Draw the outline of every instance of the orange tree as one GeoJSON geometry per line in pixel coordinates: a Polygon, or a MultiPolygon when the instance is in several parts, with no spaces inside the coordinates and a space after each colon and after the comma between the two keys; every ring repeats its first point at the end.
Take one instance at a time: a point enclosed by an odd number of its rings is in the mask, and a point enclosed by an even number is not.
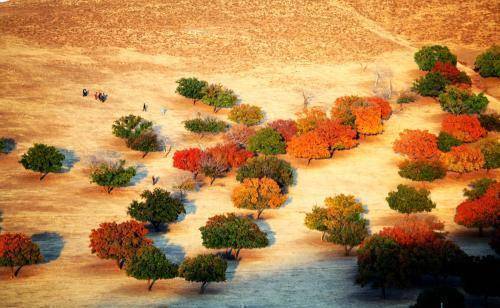
{"type": "Polygon", "coordinates": [[[381,110],[381,116],[383,120],[385,120],[389,119],[392,113],[392,109],[389,102],[386,100],[382,98],[378,97],[368,97],[366,98],[367,102],[377,105],[381,110]]]}
{"type": "Polygon", "coordinates": [[[320,123],[327,119],[327,115],[321,108],[317,107],[310,108],[305,108],[300,112],[297,113],[296,125],[298,134],[302,134],[314,130],[318,125],[320,123]]]}
{"type": "Polygon", "coordinates": [[[461,146],[452,147],[450,152],[444,153],[442,155],[441,160],[445,166],[448,170],[460,173],[465,173],[475,171],[481,169],[484,165],[485,162],[484,157],[480,149],[478,149],[469,145],[459,145],[461,146]]]}
{"type": "Polygon", "coordinates": [[[363,102],[363,98],[356,96],[344,96],[336,99],[333,107],[331,111],[331,117],[334,119],[339,119],[343,125],[348,125],[354,127],[356,118],[352,111],[352,107],[363,102]]]}
{"type": "Polygon", "coordinates": [[[328,144],[329,150],[332,154],[334,150],[338,150],[349,149],[355,147],[358,143],[356,139],[357,135],[356,131],[349,126],[341,124],[339,120],[326,120],[321,122],[314,131],[316,134],[328,144]]]}
{"type": "Polygon", "coordinates": [[[426,130],[405,130],[399,134],[399,138],[394,143],[393,148],[395,152],[405,155],[409,158],[413,160],[424,160],[435,159],[439,157],[439,151],[437,143],[437,137],[426,130]]]}
{"type": "Polygon", "coordinates": [[[368,135],[373,135],[378,134],[383,132],[383,127],[381,118],[382,116],[380,107],[374,104],[365,104],[353,107],[352,111],[355,116],[355,127],[357,131],[361,134],[368,135]]]}
{"type": "Polygon", "coordinates": [[[444,117],[442,123],[442,131],[449,134],[459,140],[465,142],[473,142],[478,140],[483,137],[487,134],[486,130],[482,127],[477,117],[472,115],[453,115],[449,114],[444,117]]]}
{"type": "Polygon", "coordinates": [[[5,233],[0,235],[0,266],[10,267],[11,271],[11,278],[17,277],[22,267],[28,265],[39,263],[43,261],[43,257],[37,244],[33,243],[29,237],[21,233],[5,233]],[[14,270],[15,266],[18,269],[14,270]]]}
{"type": "Polygon", "coordinates": [[[329,150],[329,146],[325,139],[320,137],[315,131],[309,131],[309,132],[293,137],[291,141],[288,142],[287,149],[287,153],[288,153],[297,158],[304,158],[308,160],[308,166],[312,159],[316,159],[329,158],[332,154],[329,150]]]}

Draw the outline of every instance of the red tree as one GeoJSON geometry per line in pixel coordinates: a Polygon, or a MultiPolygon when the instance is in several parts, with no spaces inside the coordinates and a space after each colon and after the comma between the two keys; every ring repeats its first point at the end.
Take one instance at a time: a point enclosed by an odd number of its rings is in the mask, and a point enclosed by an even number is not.
{"type": "Polygon", "coordinates": [[[320,123],[314,131],[316,135],[322,139],[328,145],[330,152],[332,152],[337,149],[349,149],[355,147],[358,143],[356,139],[357,135],[356,131],[349,126],[341,124],[339,120],[327,120],[320,123]]]}
{"type": "Polygon", "coordinates": [[[319,137],[315,131],[310,131],[295,137],[288,143],[287,152],[297,158],[303,158],[307,159],[309,164],[312,159],[318,159],[331,157],[332,153],[329,149],[329,145],[323,138],[319,137]]]}
{"type": "Polygon", "coordinates": [[[268,126],[274,129],[279,133],[281,134],[284,139],[288,142],[289,141],[296,135],[297,131],[297,129],[296,122],[292,120],[285,120],[279,119],[269,123],[268,126]]]}
{"type": "Polygon", "coordinates": [[[439,151],[437,143],[437,137],[426,130],[406,130],[401,132],[399,138],[394,143],[393,148],[395,152],[408,156],[411,160],[422,160],[435,159],[439,157],[439,151]]]}
{"type": "Polygon", "coordinates": [[[439,229],[443,227],[442,223],[431,221],[427,221],[420,219],[409,219],[397,224],[392,227],[387,227],[383,229],[379,232],[379,235],[391,238],[399,244],[405,246],[418,245],[422,245],[430,242],[435,239],[437,235],[434,230],[439,229]]]}
{"type": "Polygon", "coordinates": [[[223,136],[224,140],[229,143],[235,143],[240,146],[246,146],[247,143],[249,138],[256,134],[256,128],[240,124],[241,125],[236,125],[232,126],[230,130],[223,136]]]}
{"type": "Polygon", "coordinates": [[[210,155],[219,160],[225,161],[231,168],[237,168],[247,161],[247,159],[253,157],[253,153],[244,149],[233,143],[229,143],[225,144],[221,144],[214,146],[216,147],[208,148],[205,152],[210,155]]]}
{"type": "Polygon", "coordinates": [[[478,140],[487,134],[487,132],[481,125],[477,117],[472,115],[452,115],[450,114],[445,116],[442,122],[442,131],[447,133],[460,140],[464,142],[473,142],[478,140]]]}
{"type": "Polygon", "coordinates": [[[143,224],[133,220],[132,220],[118,224],[116,222],[106,223],[101,223],[98,229],[92,229],[90,236],[90,246],[92,253],[103,259],[115,259],[121,270],[125,261],[135,255],[136,252],[142,247],[146,245],[151,245],[153,242],[145,237],[148,231],[143,224]]]}
{"type": "Polygon", "coordinates": [[[35,264],[43,261],[43,257],[37,244],[33,243],[29,237],[21,233],[7,233],[0,235],[0,266],[8,266],[11,270],[11,278],[17,277],[22,267],[26,265],[35,264]],[[15,266],[19,267],[14,271],[15,266]]]}
{"type": "Polygon", "coordinates": [[[368,97],[366,98],[367,102],[374,104],[380,107],[381,111],[381,116],[383,120],[385,120],[389,119],[392,113],[392,109],[389,102],[386,100],[382,98],[378,97],[368,97]]]}
{"type": "Polygon", "coordinates": [[[431,72],[438,72],[440,73],[453,84],[459,84],[462,86],[467,86],[467,88],[470,84],[470,80],[466,74],[465,72],[461,72],[456,66],[448,62],[445,63],[441,62],[436,62],[434,68],[432,68],[431,72]]]}
{"type": "Polygon", "coordinates": [[[200,163],[203,153],[200,149],[196,148],[190,148],[185,150],[175,151],[173,158],[173,166],[179,169],[189,171],[193,173],[195,179],[200,170],[200,163]]]}

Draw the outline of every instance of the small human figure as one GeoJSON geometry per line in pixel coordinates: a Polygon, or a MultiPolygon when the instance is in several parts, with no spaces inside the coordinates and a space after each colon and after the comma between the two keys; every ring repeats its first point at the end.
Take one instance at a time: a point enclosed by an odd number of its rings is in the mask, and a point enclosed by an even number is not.
{"type": "Polygon", "coordinates": [[[95,100],[99,100],[98,99],[100,93],[99,92],[95,92],[94,96],[95,100]]]}
{"type": "Polygon", "coordinates": [[[160,111],[162,115],[165,115],[167,111],[168,110],[164,107],[162,107],[160,111]]]}
{"type": "Polygon", "coordinates": [[[88,90],[84,88],[82,92],[83,96],[84,97],[88,96],[89,92],[88,90]]]}
{"type": "Polygon", "coordinates": [[[153,186],[156,185],[159,180],[159,175],[158,177],[152,176],[152,182],[153,186]]]}
{"type": "Polygon", "coordinates": [[[145,104],[144,102],[142,111],[147,112],[148,105],[147,107],[146,102],[145,104]]]}

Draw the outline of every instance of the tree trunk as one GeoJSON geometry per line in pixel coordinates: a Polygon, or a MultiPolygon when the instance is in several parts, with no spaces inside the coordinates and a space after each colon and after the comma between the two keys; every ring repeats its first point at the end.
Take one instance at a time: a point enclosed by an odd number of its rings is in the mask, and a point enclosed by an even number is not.
{"type": "Polygon", "coordinates": [[[202,284],[200,291],[200,294],[204,294],[206,287],[208,283],[209,282],[204,281],[202,284]]]}
{"type": "Polygon", "coordinates": [[[156,281],[156,279],[153,279],[151,283],[149,284],[149,279],[148,280],[149,287],[148,285],[148,291],[151,291],[153,286],[156,281]]]}
{"type": "Polygon", "coordinates": [[[351,246],[346,246],[344,247],[345,251],[345,256],[349,256],[353,247],[351,246]]]}
{"type": "Polygon", "coordinates": [[[118,264],[120,270],[123,268],[125,261],[124,259],[121,259],[117,261],[117,265],[118,264]]]}
{"type": "Polygon", "coordinates": [[[145,158],[149,152],[144,152],[142,158],[145,158]]]}
{"type": "Polygon", "coordinates": [[[198,174],[198,172],[193,172],[193,178],[195,181],[198,174]]]}
{"type": "Polygon", "coordinates": [[[107,193],[110,194],[111,194],[111,193],[114,188],[115,187],[107,187],[107,193]]]}
{"type": "Polygon", "coordinates": [[[308,167],[310,163],[312,159],[313,158],[309,158],[307,163],[308,167]]]}
{"type": "Polygon", "coordinates": [[[262,213],[264,210],[258,210],[257,215],[257,219],[260,219],[260,217],[262,213]]]}
{"type": "Polygon", "coordinates": [[[15,277],[17,277],[21,269],[24,265],[22,265],[18,267],[14,274],[15,277]]]}
{"type": "Polygon", "coordinates": [[[232,248],[228,248],[227,250],[226,248],[226,253],[225,253],[227,258],[229,259],[232,255],[232,248]]]}
{"type": "Polygon", "coordinates": [[[235,259],[238,260],[238,258],[241,248],[238,248],[235,255],[235,259]]]}
{"type": "Polygon", "coordinates": [[[197,100],[195,99],[193,99],[193,105],[195,105],[197,100]]]}
{"type": "Polygon", "coordinates": [[[321,238],[321,242],[322,240],[323,242],[326,235],[326,231],[325,230],[322,234],[321,238]]]}
{"type": "Polygon", "coordinates": [[[14,271],[14,267],[12,266],[10,267],[11,271],[11,279],[15,278],[14,271]]]}
{"type": "Polygon", "coordinates": [[[39,179],[41,182],[48,174],[48,172],[44,173],[43,173],[41,177],[39,179]]]}
{"type": "Polygon", "coordinates": [[[212,177],[210,183],[210,187],[212,185],[216,178],[214,177],[212,177]]]}
{"type": "Polygon", "coordinates": [[[215,105],[214,107],[214,111],[213,109],[214,113],[215,113],[219,112],[218,111],[217,107],[215,105]]]}

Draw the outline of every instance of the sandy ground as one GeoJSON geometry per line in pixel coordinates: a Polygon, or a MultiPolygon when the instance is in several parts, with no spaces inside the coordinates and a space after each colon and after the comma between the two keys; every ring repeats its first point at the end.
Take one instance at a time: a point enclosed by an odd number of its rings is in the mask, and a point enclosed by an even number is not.
{"type": "MultiPolygon", "coordinates": [[[[302,91],[312,94],[312,105],[329,109],[336,97],[349,94],[371,95],[375,71],[392,71],[394,91],[405,90],[419,74],[413,61],[414,48],[424,39],[419,32],[391,31],[391,18],[381,20],[363,12],[353,0],[352,7],[340,1],[255,2],[216,2],[195,15],[193,8],[202,6],[200,1],[177,1],[162,5],[131,2],[122,6],[119,1],[59,2],[13,1],[0,5],[0,135],[16,138],[17,147],[11,154],[0,156],[0,208],[3,213],[2,231],[28,233],[40,244],[47,259],[45,264],[23,268],[20,279],[10,280],[7,269],[0,269],[0,297],[4,306],[272,306],[334,307],[363,306],[407,306],[415,297],[416,291],[394,291],[387,301],[380,301],[377,291],[354,286],[355,258],[344,258],[339,247],[321,242],[319,233],[307,230],[303,224],[304,214],[328,196],[340,193],[357,195],[367,207],[372,233],[392,224],[402,217],[389,209],[385,201],[386,194],[399,184],[408,182],[398,176],[396,164],[400,158],[392,151],[392,142],[406,128],[425,128],[437,134],[443,114],[435,100],[423,99],[395,113],[385,124],[385,134],[367,138],[356,149],[337,153],[333,159],[313,162],[307,167],[304,162],[286,157],[297,170],[297,183],[290,188],[289,200],[284,208],[265,212],[258,224],[268,232],[271,242],[269,248],[242,252],[243,260],[237,264],[231,261],[227,283],[209,285],[208,294],[198,296],[198,286],[179,279],[157,282],[153,292],[146,292],[145,282],[126,277],[111,261],[103,261],[89,253],[88,233],[102,222],[127,220],[126,207],[142,190],[151,188],[151,175],[160,176],[159,186],[169,189],[182,172],[172,168],[172,161],[161,153],[152,153],[143,159],[111,134],[111,125],[116,118],[133,112],[153,121],[158,131],[172,142],[175,150],[191,146],[207,147],[219,141],[217,137],[200,139],[187,134],[182,125],[183,120],[202,114],[211,114],[211,109],[201,105],[194,106],[174,93],[177,78],[191,75],[222,83],[235,90],[242,102],[258,105],[265,110],[267,119],[290,118],[302,107],[302,91]],[[88,181],[88,167],[93,158],[123,158],[140,169],[132,185],[108,195],[88,181]],[[71,159],[69,172],[48,175],[43,182],[16,162],[35,141],[51,144],[65,151],[71,159]],[[109,100],[103,104],[81,96],[82,87],[109,92],[109,100]],[[144,102],[149,104],[148,112],[140,111],[144,102]],[[164,107],[169,109],[164,117],[159,111],[164,107]],[[145,10],[151,13],[145,17],[139,14],[145,10]]],[[[204,251],[198,229],[212,215],[235,210],[230,200],[230,192],[237,183],[232,174],[189,195],[188,213],[166,233],[152,235],[156,243],[175,261],[204,251]]],[[[446,229],[468,253],[491,254],[486,238],[479,239],[453,223],[454,208],[462,199],[462,190],[470,180],[483,176],[498,177],[498,173],[477,172],[463,177],[452,176],[426,185],[438,207],[431,214],[444,221],[446,229]]],[[[465,28],[463,37],[450,37],[450,43],[469,72],[471,60],[487,42],[499,37],[486,25],[473,41],[461,41],[469,31],[465,28]]],[[[491,109],[499,110],[499,83],[474,76],[477,85],[489,94],[491,109]]],[[[227,111],[216,115],[225,119],[227,111]]]]}

